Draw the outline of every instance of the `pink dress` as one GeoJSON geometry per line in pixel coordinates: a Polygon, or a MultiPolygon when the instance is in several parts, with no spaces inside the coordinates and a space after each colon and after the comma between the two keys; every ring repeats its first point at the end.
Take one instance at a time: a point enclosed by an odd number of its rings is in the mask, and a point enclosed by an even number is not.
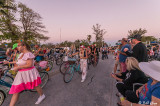
{"type": "MultiPolygon", "coordinates": [[[[39,86],[37,85],[41,84],[41,79],[39,73],[35,67],[34,68],[34,64],[33,62],[33,66],[29,68],[25,69],[22,69],[18,70],[18,72],[16,76],[9,92],[9,94],[19,93],[20,92],[24,90],[27,90],[34,89],[34,87],[39,86]]],[[[25,53],[23,57],[20,60],[19,58],[24,54],[22,53],[20,54],[16,64],[20,66],[23,65],[27,64],[26,63],[26,60],[30,59],[34,59],[36,57],[30,52],[26,53],[25,53]]]]}

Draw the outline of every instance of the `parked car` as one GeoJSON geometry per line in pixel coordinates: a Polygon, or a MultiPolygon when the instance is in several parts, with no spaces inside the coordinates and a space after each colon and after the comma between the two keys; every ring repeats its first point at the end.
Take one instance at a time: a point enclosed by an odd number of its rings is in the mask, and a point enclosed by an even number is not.
{"type": "Polygon", "coordinates": [[[0,49],[0,61],[2,61],[7,58],[5,49],[1,48],[0,49]]]}

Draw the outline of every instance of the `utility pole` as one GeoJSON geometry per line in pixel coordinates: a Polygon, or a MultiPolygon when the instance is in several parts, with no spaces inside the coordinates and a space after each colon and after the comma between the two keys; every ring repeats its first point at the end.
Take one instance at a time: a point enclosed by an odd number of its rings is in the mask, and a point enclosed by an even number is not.
{"type": "Polygon", "coordinates": [[[61,27],[60,29],[60,44],[61,42],[61,27]]]}

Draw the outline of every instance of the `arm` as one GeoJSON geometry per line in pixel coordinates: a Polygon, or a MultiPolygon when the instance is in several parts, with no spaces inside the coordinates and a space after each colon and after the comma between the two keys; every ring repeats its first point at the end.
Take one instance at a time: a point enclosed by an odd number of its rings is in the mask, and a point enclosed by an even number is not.
{"type": "Polygon", "coordinates": [[[78,55],[79,52],[75,52],[77,53],[72,54],[72,56],[78,55]]]}
{"type": "Polygon", "coordinates": [[[114,74],[111,74],[112,77],[117,80],[121,82],[124,80],[119,78],[114,74]]]}
{"type": "Polygon", "coordinates": [[[21,69],[29,68],[33,66],[33,59],[29,59],[27,60],[25,65],[19,66],[17,68],[18,70],[21,69]]]}
{"type": "Polygon", "coordinates": [[[121,54],[127,56],[127,54],[120,51],[118,52],[121,54]]]}
{"type": "Polygon", "coordinates": [[[15,61],[11,62],[7,61],[2,62],[5,64],[15,64],[17,62],[15,61]]]}

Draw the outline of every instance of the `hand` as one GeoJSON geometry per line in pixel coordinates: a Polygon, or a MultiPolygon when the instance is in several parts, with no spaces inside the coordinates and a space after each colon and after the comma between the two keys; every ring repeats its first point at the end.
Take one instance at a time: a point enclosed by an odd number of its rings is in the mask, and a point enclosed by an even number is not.
{"type": "Polygon", "coordinates": [[[116,75],[112,73],[111,76],[111,77],[116,78],[116,75]]]}
{"type": "Polygon", "coordinates": [[[3,64],[8,64],[10,62],[8,61],[3,61],[3,64]]]}
{"type": "Polygon", "coordinates": [[[124,52],[126,52],[130,49],[126,48],[125,47],[124,52]]]}
{"type": "Polygon", "coordinates": [[[15,67],[11,70],[18,71],[19,69],[19,67],[15,67]]]}
{"type": "Polygon", "coordinates": [[[122,106],[131,106],[131,102],[130,102],[126,100],[125,100],[121,102],[122,106]]]}
{"type": "Polygon", "coordinates": [[[120,51],[117,51],[117,53],[120,53],[120,51]]]}
{"type": "Polygon", "coordinates": [[[136,94],[138,98],[139,97],[139,93],[142,91],[143,87],[140,87],[140,88],[136,90],[136,94]]]}

